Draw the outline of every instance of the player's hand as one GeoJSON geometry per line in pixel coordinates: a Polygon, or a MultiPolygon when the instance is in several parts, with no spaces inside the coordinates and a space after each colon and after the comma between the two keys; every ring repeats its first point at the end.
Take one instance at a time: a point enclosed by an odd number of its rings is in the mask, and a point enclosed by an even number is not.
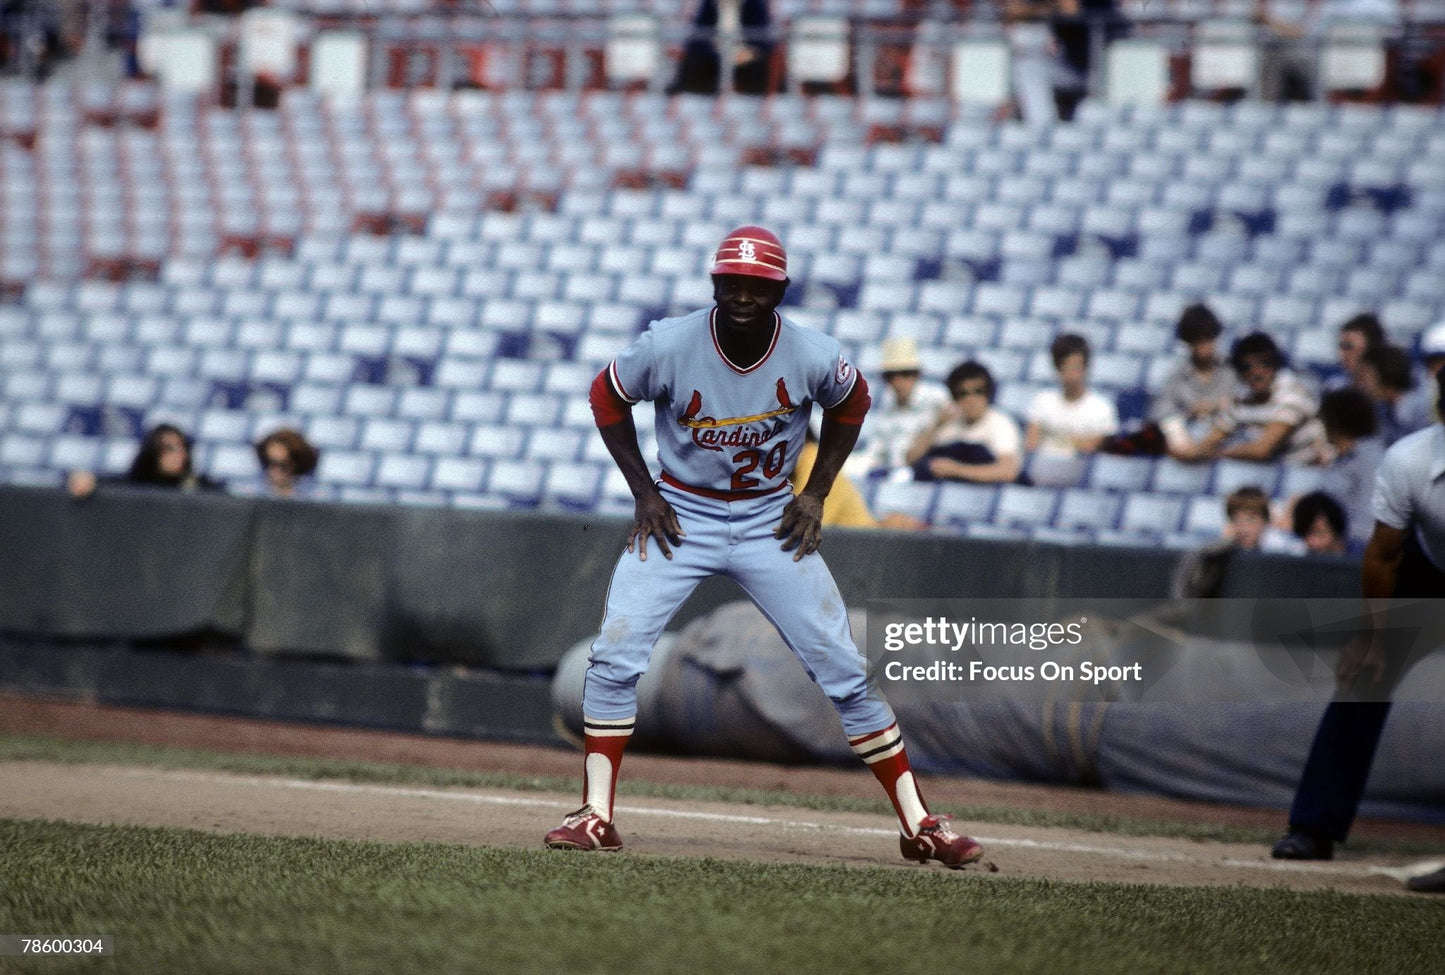
{"type": "Polygon", "coordinates": [[[672,559],[672,546],[678,545],[686,534],[681,527],[674,510],[664,497],[654,489],[636,499],[634,522],[628,538],[627,552],[637,551],[640,561],[646,561],[648,537],[655,537],[659,548],[666,559],[672,559]]]}
{"type": "Polygon", "coordinates": [[[1350,640],[1343,650],[1336,666],[1337,689],[1342,692],[1349,691],[1361,673],[1367,671],[1372,673],[1372,684],[1378,685],[1383,678],[1386,664],[1385,643],[1383,637],[1367,634],[1363,634],[1350,640]]]}
{"type": "Polygon", "coordinates": [[[817,550],[821,541],[823,501],[805,492],[795,497],[785,508],[774,537],[783,539],[782,550],[794,552],[794,561],[798,561],[817,550]]]}

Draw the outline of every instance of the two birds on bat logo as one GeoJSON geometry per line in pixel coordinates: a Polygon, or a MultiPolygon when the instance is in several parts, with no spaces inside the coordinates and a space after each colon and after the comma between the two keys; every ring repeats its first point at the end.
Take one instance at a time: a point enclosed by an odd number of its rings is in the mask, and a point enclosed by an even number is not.
{"type": "Polygon", "coordinates": [[[784,379],[780,377],[775,385],[778,408],[747,416],[720,418],[702,415],[703,403],[701,392],[695,389],[684,412],[678,419],[679,424],[691,429],[693,442],[704,449],[720,450],[726,447],[755,447],[770,441],[781,426],[773,423],[765,430],[740,429],[750,424],[761,423],[793,413],[797,409],[786,387],[784,379]]]}

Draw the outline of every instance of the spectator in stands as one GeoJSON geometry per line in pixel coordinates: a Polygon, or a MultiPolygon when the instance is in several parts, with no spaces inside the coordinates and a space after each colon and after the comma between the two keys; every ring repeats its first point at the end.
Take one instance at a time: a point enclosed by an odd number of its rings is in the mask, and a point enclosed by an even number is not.
{"type": "Polygon", "coordinates": [[[1119,418],[1113,401],[1088,388],[1089,344],[1081,335],[1065,333],[1057,336],[1051,344],[1050,353],[1059,383],[1057,390],[1042,390],[1032,398],[1026,409],[1025,451],[1033,455],[1029,468],[1031,478],[1038,484],[1076,484],[1082,473],[1081,459],[1098,450],[1106,439],[1119,431],[1119,418]]]}
{"type": "Polygon", "coordinates": [[[722,75],[721,56],[718,41],[725,37],[732,41],[732,84],[735,91],[748,94],[764,94],[768,92],[772,43],[770,36],[771,16],[767,0],[702,0],[693,21],[694,31],[684,48],[677,76],[668,90],[669,94],[684,93],[717,94],[722,75]]]}
{"type": "Polygon", "coordinates": [[[1374,314],[1363,313],[1353,317],[1340,326],[1337,345],[1338,366],[1326,375],[1323,382],[1323,389],[1328,390],[1357,384],[1359,366],[1366,352],[1388,343],[1382,323],[1374,314]]]}
{"type": "Polygon", "coordinates": [[[1216,315],[1206,305],[1197,303],[1184,308],[1176,327],[1176,338],[1188,348],[1188,357],[1177,365],[1151,403],[1148,412],[1148,420],[1159,426],[1167,438],[1172,437],[1177,441],[1181,432],[1198,436],[1206,433],[1216,417],[1227,409],[1234,396],[1235,379],[1218,354],[1218,340],[1223,328],[1216,315]]]}
{"type": "Polygon", "coordinates": [[[881,369],[884,388],[865,425],[866,444],[856,451],[845,469],[849,474],[860,476],[892,471],[908,467],[907,453],[915,437],[933,424],[940,411],[950,403],[949,392],[943,385],[922,379],[922,363],[916,343],[910,338],[896,337],[883,344],[881,369]]]}
{"type": "Polygon", "coordinates": [[[955,367],[948,376],[947,385],[953,400],[938,411],[931,425],[918,432],[906,453],[906,461],[913,466],[915,481],[952,480],[991,483],[1014,481],[1020,473],[1022,455],[1020,430],[1013,419],[993,406],[996,388],[992,375],[984,365],[971,360],[955,367]]]}
{"type": "Polygon", "coordinates": [[[1319,46],[1331,26],[1338,24],[1358,24],[1395,29],[1401,22],[1398,0],[1316,0],[1316,2],[1280,7],[1267,0],[1256,0],[1254,20],[1266,31],[1266,42],[1261,52],[1260,65],[1260,96],[1269,101],[1309,101],[1316,97],[1319,46]]]}
{"type": "Polygon", "coordinates": [[[175,425],[164,423],[156,426],[146,435],[126,475],[100,477],[89,471],[72,471],[67,480],[67,490],[73,497],[82,498],[91,496],[101,484],[116,484],[129,486],[177,489],[185,491],[222,489],[225,485],[193,470],[193,445],[189,437],[175,425]]]}
{"type": "Polygon", "coordinates": [[[1317,405],[1312,394],[1287,366],[1284,355],[1270,336],[1256,331],[1234,342],[1229,361],[1241,384],[1230,407],[1216,418],[1214,426],[1204,438],[1170,448],[1171,455],[1183,461],[1205,461],[1229,458],[1268,462],[1279,460],[1303,465],[1319,460],[1323,428],[1316,417],[1317,405]]]}
{"type": "Polygon", "coordinates": [[[1064,49],[1054,35],[1053,24],[1057,17],[1074,18],[1079,14],[1080,0],[1004,0],[1003,12],[1012,60],[1014,95],[1019,114],[1025,122],[1036,126],[1060,119],[1060,107],[1055,93],[1062,93],[1076,103],[1085,86],[1084,75],[1066,58],[1064,49]]]}
{"type": "Polygon", "coordinates": [[[36,81],[43,81],[51,75],[61,61],[72,53],[76,37],[74,26],[67,30],[67,21],[76,19],[70,5],[50,0],[0,0],[0,69],[9,74],[23,74],[36,81]]]}
{"type": "MultiPolygon", "coordinates": [[[[904,530],[925,530],[928,524],[903,512],[888,512],[879,517],[874,515],[866,499],[855,483],[845,473],[837,477],[832,490],[824,502],[822,524],[826,526],[904,530]]],[[[804,446],[800,452],[794,474],[791,479],[794,495],[800,494],[807,482],[818,454],[818,438],[822,418],[815,413],[810,420],[804,446]]]]}
{"type": "Polygon", "coordinates": [[[1244,486],[1227,496],[1225,504],[1226,518],[1223,539],[1238,550],[1292,554],[1300,554],[1303,550],[1303,544],[1272,524],[1270,500],[1263,490],[1256,486],[1244,486]]]}
{"type": "Polygon", "coordinates": [[[1088,79],[1094,68],[1093,54],[1128,33],[1128,24],[1119,10],[1116,0],[1075,0],[1073,15],[1062,11],[1066,4],[1060,4],[1060,13],[1053,20],[1053,34],[1062,60],[1069,70],[1069,77],[1078,81],[1054,91],[1060,120],[1071,121],[1078,105],[1087,93],[1088,79]]]}
{"type": "Polygon", "coordinates": [[[1407,398],[1418,403],[1411,403],[1402,407],[1402,411],[1409,415],[1425,415],[1430,417],[1432,422],[1440,420],[1441,416],[1436,404],[1432,402],[1436,380],[1445,367],[1445,320],[1433,325],[1422,333],[1418,341],[1418,354],[1423,373],[1421,380],[1407,398]]]}
{"type": "Polygon", "coordinates": [[[1387,447],[1408,433],[1430,426],[1434,421],[1430,403],[1410,394],[1417,386],[1408,352],[1396,346],[1383,344],[1368,350],[1362,357],[1356,372],[1356,387],[1371,399],[1378,414],[1380,433],[1387,447]]]}
{"type": "Polygon", "coordinates": [[[1321,402],[1319,413],[1328,449],[1320,459],[1324,466],[1321,489],[1344,504],[1352,541],[1361,545],[1367,540],[1373,523],[1370,505],[1376,471],[1385,449],[1383,441],[1377,434],[1378,424],[1374,406],[1360,390],[1347,388],[1326,393],[1321,402]]]}
{"type": "Polygon", "coordinates": [[[306,439],[303,434],[293,428],[282,428],[268,434],[254,445],[264,479],[267,492],[277,497],[290,498],[307,496],[311,491],[310,475],[314,473],[319,461],[320,451],[306,439]]]}
{"type": "Polygon", "coordinates": [[[1315,555],[1344,555],[1348,551],[1347,536],[1347,514],[1339,501],[1324,491],[1315,491],[1300,497],[1292,506],[1291,517],[1293,534],[1302,541],[1308,554],[1315,555]]]}

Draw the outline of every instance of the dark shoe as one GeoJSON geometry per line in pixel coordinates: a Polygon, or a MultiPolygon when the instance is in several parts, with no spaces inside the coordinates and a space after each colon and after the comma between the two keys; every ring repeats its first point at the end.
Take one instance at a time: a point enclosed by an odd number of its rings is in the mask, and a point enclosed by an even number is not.
{"type": "Polygon", "coordinates": [[[1275,859],[1298,860],[1331,860],[1333,856],[1333,840],[1298,831],[1291,831],[1274,845],[1272,855],[1275,859]]]}
{"type": "Polygon", "coordinates": [[[1445,894],[1445,867],[1430,873],[1408,879],[1406,886],[1409,890],[1417,892],[1428,893],[1445,894]]]}
{"type": "Polygon", "coordinates": [[[612,851],[620,850],[623,844],[620,835],[611,822],[602,819],[589,804],[568,815],[560,826],[547,833],[544,839],[544,845],[553,849],[566,849],[612,851]]]}
{"type": "Polygon", "coordinates": [[[981,858],[984,852],[982,846],[972,838],[959,834],[948,825],[951,816],[934,814],[928,816],[922,821],[917,835],[911,838],[900,835],[900,850],[903,857],[922,863],[936,859],[951,869],[958,869],[981,858]]]}

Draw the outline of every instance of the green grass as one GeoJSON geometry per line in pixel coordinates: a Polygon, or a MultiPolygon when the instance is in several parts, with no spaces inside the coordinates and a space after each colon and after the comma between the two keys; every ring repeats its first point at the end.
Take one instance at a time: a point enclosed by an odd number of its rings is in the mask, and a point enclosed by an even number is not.
{"type": "MultiPolygon", "coordinates": [[[[0,761],[26,760],[76,764],[137,765],[162,768],[206,769],[243,774],[440,788],[471,788],[580,793],[580,777],[548,777],[394,764],[208,751],[117,742],[76,741],[47,736],[0,734],[0,761]]],[[[961,821],[1019,826],[1063,828],[1113,834],[1272,845],[1279,831],[1202,822],[1186,822],[1001,806],[978,805],[949,809],[961,821]]],[[[826,811],[856,812],[891,817],[892,811],[886,800],[743,788],[684,786],[624,778],[618,785],[619,796],[737,803],[756,806],[780,806],[826,811]]],[[[1439,855],[1439,844],[1375,837],[1351,839],[1350,850],[1369,854],[1439,855]]]]}
{"type": "Polygon", "coordinates": [[[113,936],[115,955],[81,962],[0,958],[0,970],[144,973],[473,973],[668,972],[891,973],[935,972],[1050,973],[1408,973],[1437,971],[1445,917],[1434,900],[1229,888],[1184,888],[1044,882],[947,871],[759,864],[703,859],[659,858],[212,834],[191,830],[77,825],[43,821],[0,820],[0,932],[113,936]]]}

